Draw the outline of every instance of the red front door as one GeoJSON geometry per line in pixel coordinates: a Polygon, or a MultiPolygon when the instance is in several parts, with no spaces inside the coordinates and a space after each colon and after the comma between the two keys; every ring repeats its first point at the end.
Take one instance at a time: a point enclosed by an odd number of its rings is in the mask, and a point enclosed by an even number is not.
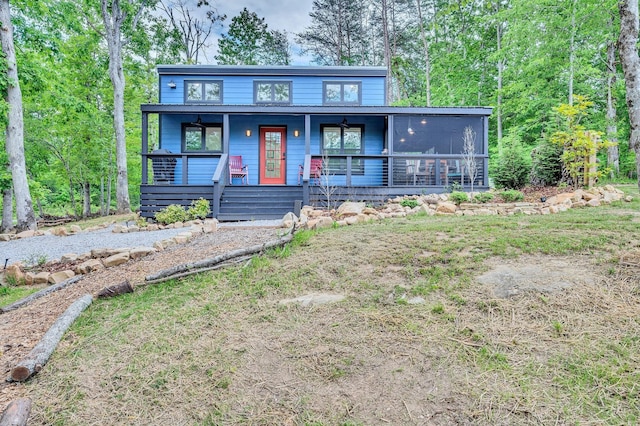
{"type": "Polygon", "coordinates": [[[260,129],[260,184],[286,184],[286,129],[279,127],[264,127],[260,129]]]}

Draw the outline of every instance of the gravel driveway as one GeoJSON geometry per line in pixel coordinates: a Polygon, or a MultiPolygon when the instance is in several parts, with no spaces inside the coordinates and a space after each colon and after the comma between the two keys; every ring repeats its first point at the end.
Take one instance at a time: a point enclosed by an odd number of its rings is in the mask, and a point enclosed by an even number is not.
{"type": "MultiPolygon", "coordinates": [[[[113,225],[107,228],[95,231],[79,233],[61,237],[50,235],[39,236],[4,242],[0,242],[0,268],[4,267],[5,260],[8,265],[19,261],[29,265],[40,264],[44,257],[48,261],[60,259],[63,255],[71,253],[80,255],[89,252],[94,249],[109,248],[153,247],[154,242],[170,238],[181,233],[189,231],[190,228],[167,229],[155,231],[149,231],[130,233],[112,233],[113,225]]],[[[276,227],[280,225],[281,220],[262,221],[232,222],[219,223],[219,228],[246,227],[276,227]]]]}

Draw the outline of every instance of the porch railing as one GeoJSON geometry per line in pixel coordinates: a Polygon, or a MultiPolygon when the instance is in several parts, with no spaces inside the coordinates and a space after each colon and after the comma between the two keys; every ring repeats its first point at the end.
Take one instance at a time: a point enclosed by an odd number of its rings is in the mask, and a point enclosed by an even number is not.
{"type": "Polygon", "coordinates": [[[212,178],[213,186],[213,201],[212,212],[214,217],[217,217],[220,212],[220,208],[221,198],[229,176],[229,169],[228,154],[222,154],[219,161],[212,178]]]}
{"type": "Polygon", "coordinates": [[[215,170],[223,154],[221,153],[180,153],[160,152],[142,153],[142,184],[161,185],[197,185],[210,184],[211,180],[211,170],[215,170]]]}

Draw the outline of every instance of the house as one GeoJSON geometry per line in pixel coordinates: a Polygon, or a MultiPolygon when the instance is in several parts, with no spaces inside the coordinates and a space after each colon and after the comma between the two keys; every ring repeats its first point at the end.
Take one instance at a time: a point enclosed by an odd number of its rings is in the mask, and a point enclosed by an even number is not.
{"type": "Polygon", "coordinates": [[[214,217],[223,220],[244,220],[281,217],[287,211],[296,211],[303,205],[325,206],[347,200],[361,200],[375,205],[397,195],[442,192],[455,183],[467,188],[470,183],[463,159],[463,132],[470,127],[474,133],[477,171],[474,186],[479,189],[488,187],[488,118],[492,110],[485,107],[452,108],[396,107],[386,105],[386,69],[378,67],[339,67],[159,65],[159,104],[142,104],[142,160],[141,215],[146,218],[170,204],[188,205],[202,196],[210,201],[214,217]]]}

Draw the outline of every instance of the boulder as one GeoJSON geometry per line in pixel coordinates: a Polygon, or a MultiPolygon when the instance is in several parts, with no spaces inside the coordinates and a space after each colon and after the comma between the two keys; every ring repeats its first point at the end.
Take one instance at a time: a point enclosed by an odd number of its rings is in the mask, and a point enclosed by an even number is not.
{"type": "Polygon", "coordinates": [[[436,209],[436,213],[443,214],[453,214],[457,211],[457,206],[453,203],[447,202],[439,202],[436,209]]]}
{"type": "Polygon", "coordinates": [[[13,283],[18,284],[22,284],[25,280],[25,275],[21,267],[20,262],[9,265],[6,269],[5,274],[5,278],[9,280],[9,282],[13,281],[13,283]]]}
{"type": "Polygon", "coordinates": [[[203,232],[206,233],[212,233],[217,231],[218,229],[218,220],[216,219],[206,219],[203,224],[203,232]]]}
{"type": "Polygon", "coordinates": [[[65,254],[61,257],[60,262],[65,263],[70,263],[75,261],[78,260],[78,255],[73,253],[67,253],[69,254],[65,254]]]}
{"type": "Polygon", "coordinates": [[[124,225],[115,225],[112,230],[113,233],[117,233],[118,234],[123,233],[127,233],[128,232],[128,228],[124,225]]]}
{"type": "Polygon", "coordinates": [[[354,225],[358,223],[359,221],[357,216],[349,216],[344,219],[344,220],[347,225],[354,225]]]}
{"type": "Polygon", "coordinates": [[[25,275],[25,285],[32,285],[34,284],[34,280],[35,274],[31,272],[26,272],[25,275]]]}
{"type": "Polygon", "coordinates": [[[27,238],[35,236],[36,232],[37,231],[31,230],[27,230],[16,234],[16,238],[18,239],[27,238]]]}
{"type": "Polygon", "coordinates": [[[323,216],[316,219],[314,225],[312,229],[317,229],[328,228],[332,226],[333,226],[334,220],[330,217],[323,216]]]}
{"type": "Polygon", "coordinates": [[[343,202],[339,207],[337,211],[337,215],[341,217],[357,216],[357,215],[362,213],[366,207],[366,203],[362,202],[343,202]]]}
{"type": "Polygon", "coordinates": [[[82,232],[82,229],[77,225],[71,225],[70,228],[70,232],[73,233],[78,233],[82,232]]]}
{"type": "Polygon", "coordinates": [[[148,247],[137,247],[130,250],[129,255],[131,259],[137,259],[148,256],[149,255],[158,251],[154,248],[148,247]]]}
{"type": "Polygon", "coordinates": [[[11,234],[0,234],[0,241],[10,241],[14,236],[11,234]]]}
{"type": "Polygon", "coordinates": [[[104,269],[104,265],[100,261],[96,259],[89,259],[76,267],[75,270],[76,274],[87,274],[91,272],[100,270],[104,269]]]}
{"type": "Polygon", "coordinates": [[[67,236],[68,234],[68,232],[66,228],[64,227],[58,227],[51,229],[51,231],[50,231],[52,235],[61,237],[63,236],[67,236]]]}
{"type": "Polygon", "coordinates": [[[108,268],[110,267],[117,266],[121,264],[126,263],[130,258],[129,252],[123,252],[121,253],[115,254],[104,259],[104,266],[108,268]]]}
{"type": "Polygon", "coordinates": [[[91,257],[96,258],[103,258],[112,256],[120,253],[127,252],[130,250],[127,248],[118,248],[116,249],[106,248],[104,249],[95,249],[91,251],[91,257]]]}
{"type": "Polygon", "coordinates": [[[598,198],[594,198],[586,203],[586,206],[591,207],[599,207],[601,204],[599,199],[598,198]]]}
{"type": "Polygon", "coordinates": [[[41,272],[37,274],[36,274],[33,279],[33,284],[37,285],[40,284],[47,284],[48,282],[50,273],[48,272],[41,272]]]}
{"type": "Polygon", "coordinates": [[[156,224],[149,224],[145,229],[148,231],[156,231],[160,229],[158,225],[156,224]]]}
{"type": "Polygon", "coordinates": [[[63,270],[65,271],[61,271],[50,274],[48,279],[48,283],[53,284],[57,284],[62,282],[75,276],[76,275],[73,271],[69,270],[63,270]]]}

